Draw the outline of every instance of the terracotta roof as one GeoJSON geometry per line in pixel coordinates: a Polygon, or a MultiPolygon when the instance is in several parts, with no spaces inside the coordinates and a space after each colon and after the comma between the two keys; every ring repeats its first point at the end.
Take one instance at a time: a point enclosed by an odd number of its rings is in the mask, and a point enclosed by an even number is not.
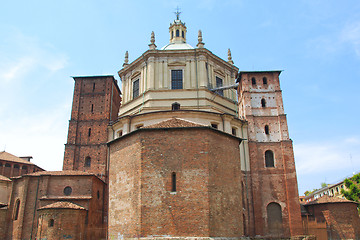
{"type": "Polygon", "coordinates": [[[181,119],[176,118],[172,118],[168,120],[167,120],[151,125],[142,128],[170,128],[187,127],[203,127],[204,125],[181,119]]]}
{"type": "Polygon", "coordinates": [[[355,202],[345,199],[338,197],[331,197],[327,195],[325,195],[321,197],[306,204],[307,205],[319,204],[334,203],[354,203],[359,204],[355,202]]]}
{"type": "Polygon", "coordinates": [[[47,209],[73,209],[82,210],[86,210],[85,208],[76,204],[70,202],[60,201],[61,202],[56,202],[45,206],[38,209],[38,210],[47,209]]]}
{"type": "Polygon", "coordinates": [[[7,176],[0,175],[0,181],[10,181],[12,180],[6,177],[7,176]]]}
{"type": "Polygon", "coordinates": [[[35,164],[26,160],[20,158],[7,152],[3,151],[1,152],[0,153],[0,160],[3,160],[13,162],[21,163],[26,164],[35,165],[35,164]]]}
{"type": "Polygon", "coordinates": [[[62,171],[40,171],[24,175],[27,176],[39,176],[46,175],[59,176],[76,175],[85,175],[89,176],[91,175],[95,175],[95,174],[87,172],[79,171],[69,170],[66,170],[62,171]]]}

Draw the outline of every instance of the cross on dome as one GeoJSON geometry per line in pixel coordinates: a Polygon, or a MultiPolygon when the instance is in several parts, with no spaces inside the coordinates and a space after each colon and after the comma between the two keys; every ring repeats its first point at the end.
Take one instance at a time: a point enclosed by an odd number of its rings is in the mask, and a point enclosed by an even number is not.
{"type": "Polygon", "coordinates": [[[179,20],[179,17],[181,13],[179,10],[180,10],[179,7],[177,7],[176,12],[174,12],[176,16],[177,20],[179,20]]]}

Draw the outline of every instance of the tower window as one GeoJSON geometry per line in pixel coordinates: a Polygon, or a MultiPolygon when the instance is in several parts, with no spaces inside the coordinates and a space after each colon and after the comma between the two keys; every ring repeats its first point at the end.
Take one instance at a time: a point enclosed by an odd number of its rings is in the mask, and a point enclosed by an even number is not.
{"type": "Polygon", "coordinates": [[[265,134],[268,135],[269,135],[269,126],[267,125],[265,125],[265,134]]]}
{"type": "Polygon", "coordinates": [[[251,80],[252,84],[252,85],[256,85],[256,80],[253,76],[251,80]]]}
{"type": "Polygon", "coordinates": [[[266,101],[263,97],[261,100],[261,105],[263,108],[266,107],[266,101]]]}
{"type": "Polygon", "coordinates": [[[271,150],[267,150],[265,153],[265,166],[268,167],[274,167],[274,156],[272,151],[271,150]]]}
{"type": "Polygon", "coordinates": [[[171,70],[171,88],[174,89],[183,89],[183,71],[181,70],[171,70]]]}
{"type": "Polygon", "coordinates": [[[15,205],[14,216],[14,220],[17,220],[18,218],[20,205],[20,201],[21,200],[17,199],[15,205]]]}
{"type": "Polygon", "coordinates": [[[174,34],[172,30],[171,35],[171,39],[173,39],[173,36],[174,34]]]}
{"type": "Polygon", "coordinates": [[[179,30],[176,30],[176,37],[179,37],[180,35],[180,34],[179,30]]]}
{"type": "Polygon", "coordinates": [[[91,165],[91,157],[89,156],[88,155],[85,159],[84,167],[85,166],[86,167],[90,167],[91,165]]]}
{"type": "Polygon", "coordinates": [[[94,109],[94,104],[92,104],[91,107],[91,113],[93,113],[94,109]]]}
{"type": "MultiPolygon", "coordinates": [[[[218,88],[223,86],[223,80],[221,78],[217,77],[216,78],[216,87],[218,88]]],[[[219,95],[223,96],[223,90],[218,90],[216,91],[219,95]]]]}
{"type": "Polygon", "coordinates": [[[93,87],[92,91],[94,92],[95,88],[95,83],[93,83],[93,87]]]}
{"type": "Polygon", "coordinates": [[[139,96],[139,79],[138,79],[134,81],[133,82],[133,99],[139,96]]]}
{"type": "Polygon", "coordinates": [[[88,137],[92,136],[91,135],[91,128],[89,128],[88,131],[88,137]]]}
{"type": "Polygon", "coordinates": [[[172,192],[176,192],[176,174],[174,171],[172,174],[172,186],[171,190],[172,192]]]}
{"type": "Polygon", "coordinates": [[[54,219],[50,219],[49,222],[48,226],[51,227],[55,226],[54,225],[54,219]]]}
{"type": "Polygon", "coordinates": [[[266,85],[267,85],[267,78],[265,77],[263,77],[263,84],[266,85]]]}
{"type": "Polygon", "coordinates": [[[184,31],[182,31],[182,38],[186,38],[184,36],[184,31]]]}

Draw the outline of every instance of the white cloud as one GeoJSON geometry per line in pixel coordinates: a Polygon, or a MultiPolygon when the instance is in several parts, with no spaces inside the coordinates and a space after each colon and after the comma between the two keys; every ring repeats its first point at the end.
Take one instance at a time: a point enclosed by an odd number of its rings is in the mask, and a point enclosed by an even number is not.
{"type": "Polygon", "coordinates": [[[18,116],[13,115],[5,120],[2,120],[0,127],[1,136],[0,143],[1,151],[6,147],[6,151],[18,156],[32,155],[34,163],[48,170],[61,170],[62,166],[62,161],[64,150],[64,145],[66,142],[66,138],[68,123],[70,105],[67,104],[62,106],[53,108],[52,110],[40,112],[32,115],[18,116]]]}
{"type": "Polygon", "coordinates": [[[299,144],[294,144],[294,151],[298,175],[306,175],[325,174],[329,171],[343,171],[352,172],[352,171],[360,168],[360,137],[355,137],[351,137],[340,139],[338,137],[332,142],[319,142],[315,143],[311,142],[299,144]]]}
{"type": "Polygon", "coordinates": [[[355,51],[358,56],[360,56],[360,21],[358,21],[345,25],[345,26],[342,31],[340,37],[340,39],[342,42],[351,44],[355,51]]]}
{"type": "Polygon", "coordinates": [[[8,31],[6,36],[0,36],[0,84],[7,84],[15,80],[19,80],[27,74],[35,70],[40,70],[45,71],[51,74],[65,67],[67,63],[67,57],[65,54],[61,53],[53,47],[47,43],[42,42],[32,37],[26,36],[17,30],[13,29],[8,31]]]}

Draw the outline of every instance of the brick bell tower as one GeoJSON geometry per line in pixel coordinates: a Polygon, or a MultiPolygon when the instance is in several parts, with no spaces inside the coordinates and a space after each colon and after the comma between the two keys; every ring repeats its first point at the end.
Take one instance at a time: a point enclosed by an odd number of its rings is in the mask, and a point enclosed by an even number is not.
{"type": "Polygon", "coordinates": [[[63,170],[79,170],[94,173],[102,179],[107,182],[107,156],[108,126],[109,122],[117,119],[119,108],[121,103],[120,90],[113,76],[88,76],[86,77],[73,77],[75,83],[72,108],[71,118],[69,122],[68,139],[65,145],[65,150],[63,166],[63,170]]]}
{"type": "Polygon", "coordinates": [[[277,237],[285,237],[298,235],[302,234],[302,229],[298,191],[292,141],[289,137],[286,115],[284,113],[282,95],[280,87],[279,76],[282,71],[253,71],[249,72],[241,71],[238,76],[237,82],[239,83],[238,93],[239,101],[239,114],[248,121],[248,139],[250,162],[250,182],[252,191],[253,211],[250,224],[250,234],[255,235],[277,237]]]}

